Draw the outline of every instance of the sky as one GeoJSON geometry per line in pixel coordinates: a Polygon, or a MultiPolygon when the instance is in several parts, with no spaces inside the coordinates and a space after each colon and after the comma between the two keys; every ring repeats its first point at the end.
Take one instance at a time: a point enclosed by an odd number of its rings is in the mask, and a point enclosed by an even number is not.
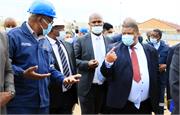
{"type": "MultiPolygon", "coordinates": [[[[149,19],[154,18],[174,23],[180,25],[180,14],[178,13],[180,10],[180,0],[48,0],[53,3],[56,9],[57,15],[59,19],[67,21],[71,21],[75,20],[78,22],[87,22],[88,24],[88,19],[89,15],[96,12],[102,15],[103,18],[105,22],[109,22],[113,24],[114,25],[118,25],[122,23],[125,18],[130,17],[134,19],[138,22],[141,23],[149,19]]],[[[19,21],[22,21],[27,20],[28,15],[29,15],[27,11],[29,7],[34,0],[0,0],[0,20],[2,20],[6,18],[7,17],[13,17],[19,21]]]]}

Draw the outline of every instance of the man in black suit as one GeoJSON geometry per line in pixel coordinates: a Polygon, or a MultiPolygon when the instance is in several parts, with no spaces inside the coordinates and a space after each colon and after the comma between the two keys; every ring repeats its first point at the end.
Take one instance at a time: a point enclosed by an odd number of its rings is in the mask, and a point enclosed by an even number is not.
{"type": "MultiPolygon", "coordinates": [[[[50,96],[50,114],[72,114],[72,110],[75,104],[78,102],[77,97],[77,89],[76,84],[74,84],[69,88],[65,88],[65,86],[61,84],[55,82],[51,82],[49,86],[50,96]]],[[[51,45],[53,50],[52,54],[54,58],[55,62],[55,68],[60,71],[66,76],[65,73],[66,68],[63,65],[64,62],[59,51],[58,50],[58,44],[56,43],[59,43],[61,48],[62,48],[65,55],[66,61],[67,59],[67,65],[71,76],[72,75],[76,74],[76,63],[73,46],[69,43],[61,40],[59,42],[57,39],[60,35],[60,30],[62,29],[62,25],[59,23],[62,21],[56,20],[53,27],[52,28],[51,32],[48,34],[47,38],[49,41],[51,45]]]]}
{"type": "Polygon", "coordinates": [[[179,43],[175,45],[174,45],[169,48],[167,59],[166,61],[167,67],[166,71],[167,73],[166,87],[167,89],[166,88],[167,92],[166,91],[167,95],[167,98],[166,96],[167,102],[167,106],[170,111],[170,104],[172,101],[172,99],[170,93],[170,88],[169,79],[169,75],[170,67],[172,59],[174,52],[174,51],[179,44],[180,46],[180,43],[179,43]]]}
{"type": "Polygon", "coordinates": [[[176,47],[176,48],[173,55],[172,61],[170,67],[169,81],[170,85],[171,96],[174,102],[174,109],[172,113],[175,114],[180,114],[179,109],[179,82],[180,78],[179,77],[180,73],[179,75],[180,67],[179,63],[180,57],[179,58],[180,49],[180,45],[179,43],[176,47]]]}
{"type": "Polygon", "coordinates": [[[79,73],[82,74],[82,78],[79,83],[78,86],[78,94],[80,102],[82,114],[96,114],[101,113],[101,111],[103,103],[106,93],[106,85],[104,76],[101,74],[100,69],[102,63],[104,59],[107,49],[106,47],[108,43],[108,38],[107,38],[102,35],[103,25],[103,21],[102,17],[98,14],[94,13],[89,18],[90,33],[87,34],[81,38],[77,40],[77,41],[74,46],[75,53],[78,70],[79,73]]]}
{"type": "Polygon", "coordinates": [[[117,45],[110,50],[107,54],[101,68],[102,73],[106,78],[109,85],[108,87],[107,100],[107,105],[111,114],[150,114],[153,110],[156,114],[158,111],[158,102],[159,97],[158,88],[159,79],[157,75],[158,67],[158,57],[157,52],[154,48],[149,45],[143,45],[139,43],[138,38],[139,34],[139,30],[137,24],[133,19],[128,18],[123,22],[122,31],[122,42],[117,45]]]}

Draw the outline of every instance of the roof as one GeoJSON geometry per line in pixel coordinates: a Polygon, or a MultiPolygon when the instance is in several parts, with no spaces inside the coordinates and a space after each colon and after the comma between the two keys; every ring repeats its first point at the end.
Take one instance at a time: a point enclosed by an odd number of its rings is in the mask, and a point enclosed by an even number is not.
{"type": "Polygon", "coordinates": [[[168,26],[177,30],[178,31],[180,31],[180,25],[169,22],[157,19],[153,18],[150,19],[144,22],[139,24],[140,25],[144,24],[145,23],[152,22],[150,21],[155,21],[164,25],[168,26]]]}

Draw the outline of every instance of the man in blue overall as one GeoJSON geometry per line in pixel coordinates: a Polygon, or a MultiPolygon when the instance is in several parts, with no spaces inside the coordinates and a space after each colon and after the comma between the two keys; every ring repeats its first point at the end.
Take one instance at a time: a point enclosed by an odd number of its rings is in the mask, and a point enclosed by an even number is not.
{"type": "Polygon", "coordinates": [[[15,76],[15,83],[16,95],[12,101],[8,105],[7,110],[8,114],[49,114],[49,95],[48,86],[50,81],[50,77],[53,78],[54,82],[64,83],[67,84],[71,84],[79,81],[80,76],[79,74],[66,77],[54,68],[53,61],[51,54],[52,49],[51,49],[49,41],[45,37],[51,30],[54,17],[55,19],[56,14],[54,6],[49,2],[45,0],[39,0],[34,2],[31,6],[28,11],[30,14],[28,21],[23,23],[22,26],[12,30],[8,33],[9,41],[10,58],[12,59],[12,64],[15,76]]]}

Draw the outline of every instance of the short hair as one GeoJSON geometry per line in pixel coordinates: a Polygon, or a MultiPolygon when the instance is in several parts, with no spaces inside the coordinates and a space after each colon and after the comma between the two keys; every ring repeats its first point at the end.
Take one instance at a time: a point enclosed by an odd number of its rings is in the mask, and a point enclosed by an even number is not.
{"type": "Polygon", "coordinates": [[[17,26],[16,20],[14,18],[10,17],[6,18],[4,21],[4,25],[2,26],[7,27],[13,27],[13,28],[17,26]]]}
{"type": "Polygon", "coordinates": [[[101,15],[97,13],[94,13],[89,16],[89,21],[90,23],[92,19],[96,17],[97,19],[97,17],[103,20],[103,19],[101,15]]]}
{"type": "Polygon", "coordinates": [[[109,23],[105,22],[103,26],[103,30],[108,30],[114,27],[113,26],[113,25],[109,23]]]}
{"type": "Polygon", "coordinates": [[[139,29],[137,24],[135,20],[131,18],[126,18],[123,22],[122,27],[127,28],[133,28],[135,32],[139,33],[139,29]]]}
{"type": "Polygon", "coordinates": [[[162,31],[159,29],[155,29],[152,31],[158,33],[158,34],[160,37],[161,39],[162,35],[162,31]]]}

